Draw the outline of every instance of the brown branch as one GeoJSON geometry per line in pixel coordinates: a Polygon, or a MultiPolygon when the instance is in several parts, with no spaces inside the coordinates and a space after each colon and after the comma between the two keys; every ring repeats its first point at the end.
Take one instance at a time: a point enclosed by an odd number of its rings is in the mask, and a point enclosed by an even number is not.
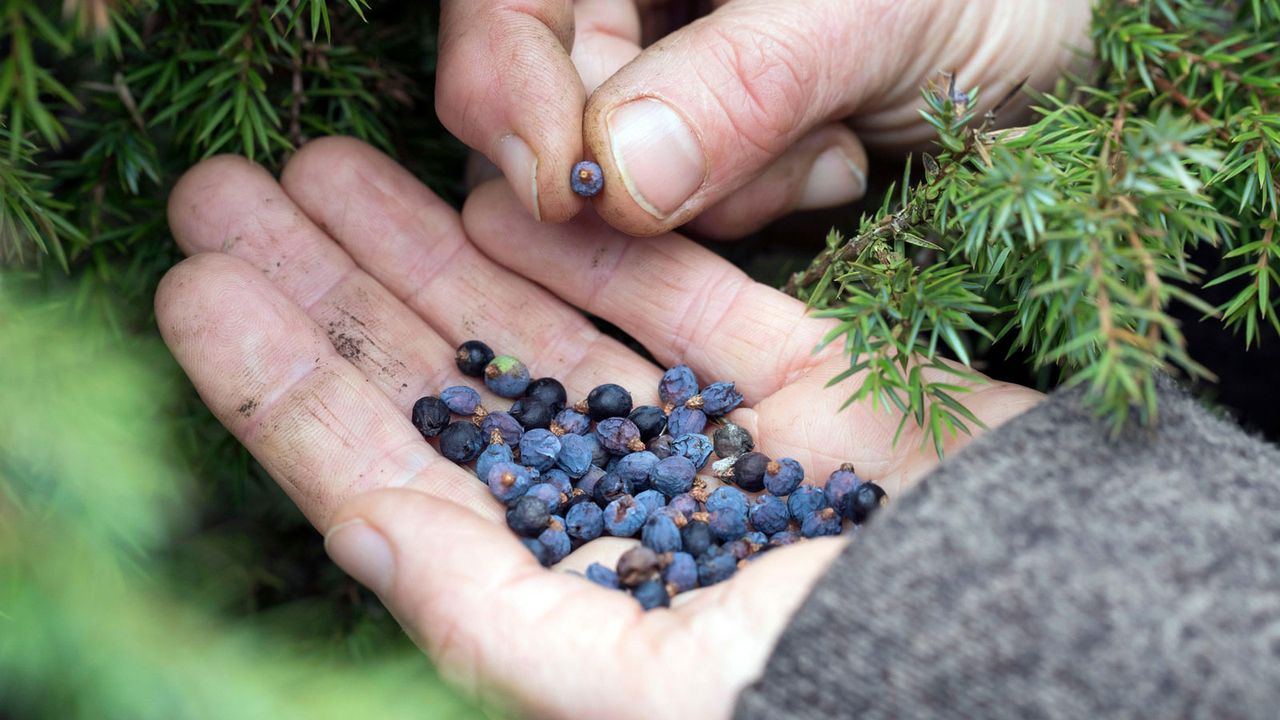
{"type": "Polygon", "coordinates": [[[1199,122],[1214,127],[1218,135],[1225,141],[1231,141],[1231,134],[1217,121],[1186,95],[1180,91],[1166,77],[1156,74],[1152,76],[1157,86],[1163,92],[1180,105],[1192,113],[1199,122]]]}

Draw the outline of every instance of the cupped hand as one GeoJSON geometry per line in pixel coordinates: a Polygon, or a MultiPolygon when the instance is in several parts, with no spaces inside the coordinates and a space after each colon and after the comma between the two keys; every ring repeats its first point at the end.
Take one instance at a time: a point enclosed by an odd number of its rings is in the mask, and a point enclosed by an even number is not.
{"type": "MultiPolygon", "coordinates": [[[[748,403],[732,415],[771,457],[794,456],[817,482],[846,460],[895,496],[935,463],[909,433],[894,447],[895,416],[860,405],[838,411],[851,386],[823,389],[848,363],[838,352],[812,353],[830,323],[807,317],[802,303],[758,283],[702,247],[675,235],[647,240],[623,236],[592,217],[561,225],[537,224],[503,182],[474,192],[461,217],[387,157],[352,139],[325,139],[302,148],[279,181],[242,158],[214,158],[189,171],[173,191],[168,212],[173,233],[188,258],[169,273],[157,293],[157,317],[164,338],[212,411],[242,441],[321,531],[333,560],[375,591],[446,675],[467,686],[503,693],[539,717],[728,717],[738,691],[759,675],[775,639],[816,578],[842,547],[841,539],[814,540],[773,551],[726,583],[677,597],[676,607],[644,613],[633,599],[571,574],[543,569],[504,525],[502,508],[473,475],[439,456],[407,419],[415,399],[463,379],[452,364],[455,345],[474,337],[525,360],[535,375],[561,377],[572,401],[604,381],[631,388],[638,403],[654,402],[661,369],[594,328],[579,310],[602,316],[631,334],[664,365],[689,363],[703,380],[734,379],[748,403]]],[[[1037,392],[991,382],[974,388],[965,402],[990,425],[1035,404],[1037,392]]],[[[560,567],[582,569],[592,561],[611,563],[635,541],[602,538],[576,551],[560,567]]]]}
{"type": "MultiPolygon", "coordinates": [[[[864,194],[867,157],[859,139],[874,147],[894,149],[926,143],[933,133],[918,115],[920,86],[943,71],[954,71],[963,88],[984,87],[982,108],[989,108],[1024,78],[1040,89],[1052,84],[1086,44],[1091,0],[715,0],[444,0],[441,27],[436,111],[449,130],[500,167],[525,207],[542,220],[559,222],[578,214],[585,202],[569,190],[571,166],[587,155],[603,165],[606,189],[594,201],[597,212],[611,225],[634,235],[655,235],[697,219],[696,230],[712,237],[736,237],[793,210],[839,205],[864,194]],[[672,30],[643,48],[642,25],[672,30]],[[705,4],[717,9],[699,20],[687,7],[705,4]]],[[[1004,119],[1018,116],[1016,102],[1004,119]]]]}

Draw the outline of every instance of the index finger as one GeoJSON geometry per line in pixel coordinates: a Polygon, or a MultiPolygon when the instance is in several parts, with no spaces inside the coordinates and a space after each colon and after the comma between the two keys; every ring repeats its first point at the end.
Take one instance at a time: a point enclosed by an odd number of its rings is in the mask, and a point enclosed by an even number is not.
{"type": "Polygon", "coordinates": [[[574,38],[574,17],[572,0],[445,0],[442,6],[436,106],[441,121],[452,134],[485,155],[501,169],[526,208],[538,219],[559,223],[579,213],[584,201],[571,191],[568,180],[572,166],[582,158],[582,117],[586,93],[569,55],[574,38]]]}

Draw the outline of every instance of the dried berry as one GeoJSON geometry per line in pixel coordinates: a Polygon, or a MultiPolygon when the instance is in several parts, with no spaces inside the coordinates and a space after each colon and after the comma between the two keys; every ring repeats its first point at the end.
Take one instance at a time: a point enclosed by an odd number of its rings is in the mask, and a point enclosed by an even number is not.
{"type": "Polygon", "coordinates": [[[486,367],[495,357],[494,353],[490,347],[484,343],[477,340],[470,340],[461,344],[457,349],[455,357],[456,367],[465,375],[478,378],[482,376],[486,367]]]}
{"type": "Polygon", "coordinates": [[[420,399],[414,404],[411,415],[412,422],[424,438],[436,437],[445,429],[452,419],[449,408],[441,398],[428,396],[420,399]]]}

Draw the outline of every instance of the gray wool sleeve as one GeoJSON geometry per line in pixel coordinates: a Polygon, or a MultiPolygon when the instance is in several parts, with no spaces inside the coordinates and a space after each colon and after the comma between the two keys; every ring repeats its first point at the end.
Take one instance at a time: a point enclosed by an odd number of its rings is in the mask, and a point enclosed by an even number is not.
{"type": "Polygon", "coordinates": [[[859,530],[792,620],[770,657],[763,677],[739,696],[736,719],[855,718],[1280,718],[1280,452],[1212,413],[1166,381],[1160,385],[1160,421],[1155,428],[1133,428],[1116,440],[1080,405],[1080,392],[1064,392],[970,444],[859,530]]]}

